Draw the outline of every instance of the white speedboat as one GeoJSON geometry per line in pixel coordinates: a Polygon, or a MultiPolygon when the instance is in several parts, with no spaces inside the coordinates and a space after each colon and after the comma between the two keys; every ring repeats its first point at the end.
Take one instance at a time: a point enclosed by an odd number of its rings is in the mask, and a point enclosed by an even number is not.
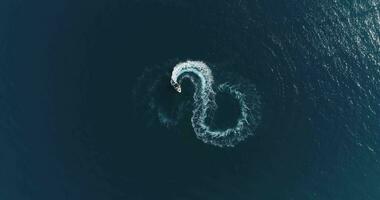
{"type": "Polygon", "coordinates": [[[181,86],[176,82],[172,80],[170,82],[171,84],[178,93],[181,93],[181,86]]]}

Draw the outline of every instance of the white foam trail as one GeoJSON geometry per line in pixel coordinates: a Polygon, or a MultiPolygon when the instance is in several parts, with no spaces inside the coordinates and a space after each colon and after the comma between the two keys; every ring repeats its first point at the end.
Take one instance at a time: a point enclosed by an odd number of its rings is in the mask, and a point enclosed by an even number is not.
{"type": "Polygon", "coordinates": [[[259,104],[257,97],[255,94],[254,88],[248,88],[243,94],[240,87],[228,84],[222,84],[215,88],[219,91],[227,92],[237,99],[240,105],[240,116],[235,126],[224,130],[211,130],[210,126],[206,124],[206,119],[212,115],[216,108],[215,96],[216,94],[213,88],[214,80],[211,69],[204,63],[199,61],[188,61],[177,64],[173,69],[171,77],[171,82],[177,91],[183,79],[188,78],[195,86],[195,92],[193,96],[194,102],[194,106],[193,115],[191,119],[192,125],[198,138],[207,143],[222,147],[227,146],[233,146],[246,138],[250,135],[253,135],[258,121],[260,118],[257,111],[259,104]]]}

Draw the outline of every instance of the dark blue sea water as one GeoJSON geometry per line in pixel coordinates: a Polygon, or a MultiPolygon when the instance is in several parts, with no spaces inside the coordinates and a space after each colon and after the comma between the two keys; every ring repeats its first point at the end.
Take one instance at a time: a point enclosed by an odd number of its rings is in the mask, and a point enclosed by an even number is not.
{"type": "MultiPolygon", "coordinates": [[[[376,0],[324,0],[318,1],[296,0],[116,0],[112,1],[98,0],[61,0],[49,1],[1,0],[0,5],[0,200],[47,199],[129,199],[133,200],[160,199],[192,200],[196,199],[239,200],[304,199],[327,200],[380,200],[380,2],[376,0]],[[210,66],[219,82],[230,80],[240,85],[253,84],[260,99],[260,117],[253,135],[233,147],[222,148],[205,143],[197,138],[191,123],[193,86],[189,81],[183,83],[183,95],[176,94],[169,84],[171,70],[176,64],[188,60],[200,60],[210,66]],[[162,84],[151,91],[153,82],[162,84]]],[[[213,127],[224,128],[234,126],[239,115],[239,105],[227,93],[216,96],[218,106],[213,127]]]]}

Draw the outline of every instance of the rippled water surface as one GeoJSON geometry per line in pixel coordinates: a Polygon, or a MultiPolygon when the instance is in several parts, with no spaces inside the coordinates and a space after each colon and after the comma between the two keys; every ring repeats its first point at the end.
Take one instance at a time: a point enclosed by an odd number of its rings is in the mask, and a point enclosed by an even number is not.
{"type": "Polygon", "coordinates": [[[0,199],[248,199],[378,200],[380,196],[380,4],[378,0],[321,1],[227,0],[175,0],[88,1],[60,0],[16,1],[6,0],[0,2],[0,199]],[[202,121],[211,129],[221,131],[235,127],[241,116],[241,102],[227,87],[248,95],[249,108],[254,108],[245,127],[254,127],[247,137],[233,145],[213,145],[198,139],[192,120],[199,104],[193,103],[199,77],[193,80],[184,78],[181,83],[182,91],[180,95],[170,85],[171,73],[175,65],[188,60],[203,61],[213,72],[217,109],[202,121]],[[217,87],[224,84],[226,88],[219,91],[217,87]]]}

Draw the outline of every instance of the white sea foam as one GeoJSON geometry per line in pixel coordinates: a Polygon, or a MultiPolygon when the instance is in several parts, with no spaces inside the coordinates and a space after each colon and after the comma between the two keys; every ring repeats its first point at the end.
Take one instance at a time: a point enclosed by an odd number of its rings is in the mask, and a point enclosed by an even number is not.
{"type": "Polygon", "coordinates": [[[211,69],[204,63],[199,61],[188,61],[177,64],[173,69],[171,77],[171,81],[177,84],[181,85],[182,81],[187,78],[195,85],[195,92],[193,96],[194,102],[194,108],[191,120],[193,128],[198,138],[207,143],[222,147],[229,146],[233,146],[247,138],[249,135],[253,135],[256,127],[260,118],[259,110],[260,106],[259,100],[253,85],[247,85],[243,86],[239,85],[233,85],[226,83],[220,85],[215,88],[217,92],[224,92],[228,93],[238,100],[240,107],[240,115],[234,127],[223,130],[212,130],[208,124],[206,123],[208,118],[212,116],[217,107],[215,100],[216,93],[213,88],[214,86],[214,80],[211,69]]]}

